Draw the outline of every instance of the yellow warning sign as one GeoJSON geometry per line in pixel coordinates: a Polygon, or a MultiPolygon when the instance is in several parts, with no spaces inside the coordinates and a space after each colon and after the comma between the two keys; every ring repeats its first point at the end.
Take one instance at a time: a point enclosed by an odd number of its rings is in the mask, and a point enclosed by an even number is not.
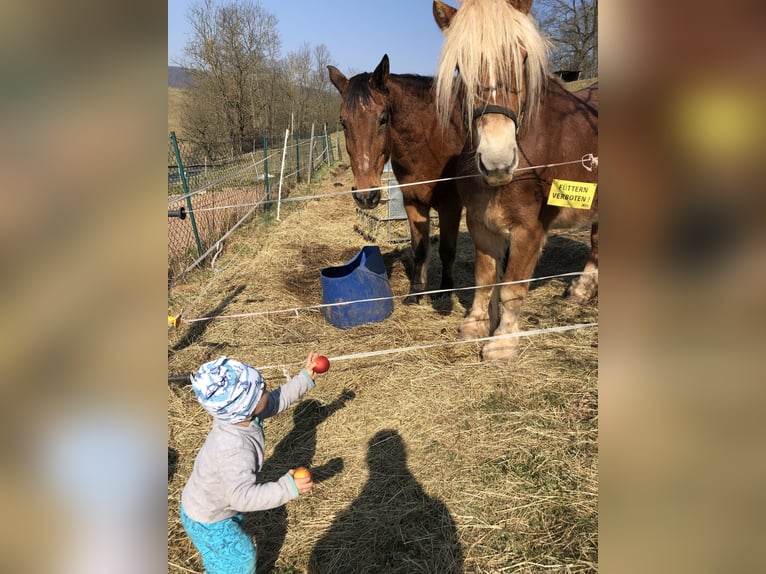
{"type": "Polygon", "coordinates": [[[548,198],[548,204],[557,206],[574,208],[579,209],[590,209],[593,200],[595,195],[597,183],[590,183],[553,179],[550,192],[548,198]]]}

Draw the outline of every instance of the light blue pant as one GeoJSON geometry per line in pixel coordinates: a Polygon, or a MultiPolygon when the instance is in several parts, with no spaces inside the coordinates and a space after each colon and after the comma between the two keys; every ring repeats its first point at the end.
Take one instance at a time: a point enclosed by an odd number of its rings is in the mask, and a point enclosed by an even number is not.
{"type": "Polygon", "coordinates": [[[239,514],[235,517],[212,523],[203,523],[195,521],[189,518],[181,506],[180,513],[182,524],[194,545],[199,551],[201,555],[206,574],[256,574],[256,549],[251,537],[242,529],[241,524],[243,516],[239,514]]]}

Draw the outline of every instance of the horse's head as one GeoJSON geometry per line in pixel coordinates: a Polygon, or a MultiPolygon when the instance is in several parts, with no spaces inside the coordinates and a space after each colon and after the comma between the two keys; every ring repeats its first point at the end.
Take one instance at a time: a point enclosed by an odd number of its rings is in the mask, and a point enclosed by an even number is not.
{"type": "Polygon", "coordinates": [[[476,168],[488,185],[499,186],[510,182],[519,163],[518,135],[524,120],[532,114],[543,87],[547,65],[547,43],[539,33],[529,12],[532,0],[466,0],[458,10],[438,0],[433,1],[434,18],[446,37],[440,58],[436,84],[436,107],[442,123],[446,120],[455,99],[459,99],[475,156],[476,168]]]}
{"type": "Polygon", "coordinates": [[[389,71],[389,58],[385,54],[373,73],[362,73],[347,79],[335,66],[328,66],[330,80],[341,94],[340,122],[344,130],[347,148],[355,180],[353,190],[364,190],[352,194],[359,207],[369,209],[376,207],[381,199],[380,188],[382,171],[391,154],[387,82],[389,71]]]}

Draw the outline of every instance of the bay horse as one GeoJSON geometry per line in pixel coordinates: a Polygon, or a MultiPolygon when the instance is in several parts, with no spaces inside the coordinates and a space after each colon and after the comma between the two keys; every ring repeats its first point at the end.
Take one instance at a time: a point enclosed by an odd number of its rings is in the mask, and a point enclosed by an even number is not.
{"type": "MultiPolygon", "coordinates": [[[[374,209],[381,199],[381,173],[390,158],[394,174],[400,185],[452,177],[465,140],[465,134],[459,110],[456,106],[451,117],[443,120],[443,130],[435,109],[432,77],[409,74],[390,74],[387,53],[372,73],[360,73],[349,79],[333,66],[328,66],[329,79],[341,94],[340,119],[354,176],[353,196],[360,209],[374,209]]],[[[454,180],[402,186],[403,203],[407,215],[414,265],[409,294],[404,300],[405,305],[417,303],[427,284],[427,270],[430,251],[430,210],[434,209],[439,214],[439,251],[442,267],[440,289],[453,289],[453,270],[462,207],[454,180]]]]}
{"type": "MultiPolygon", "coordinates": [[[[597,193],[598,85],[574,94],[547,72],[547,44],[529,13],[532,0],[465,0],[459,9],[434,0],[432,14],[445,36],[435,80],[436,108],[442,122],[449,121],[456,101],[462,110],[467,136],[458,173],[478,176],[456,182],[466,213],[466,222],[475,247],[475,279],[477,287],[472,307],[460,325],[458,336],[464,340],[490,336],[490,303],[493,299],[493,283],[513,283],[499,286],[498,324],[491,335],[505,335],[520,331],[520,313],[528,285],[550,229],[591,226],[591,250],[583,273],[569,286],[569,297],[583,302],[597,295],[598,246],[597,193]],[[507,262],[502,271],[508,241],[507,262]]],[[[488,341],[481,350],[483,360],[508,360],[518,352],[519,337],[502,337],[488,341]]]]}

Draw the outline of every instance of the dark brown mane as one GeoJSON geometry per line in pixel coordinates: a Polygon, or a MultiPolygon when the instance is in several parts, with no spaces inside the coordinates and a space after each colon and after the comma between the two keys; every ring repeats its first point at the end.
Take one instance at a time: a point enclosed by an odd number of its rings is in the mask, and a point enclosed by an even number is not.
{"type": "MultiPolygon", "coordinates": [[[[371,73],[365,72],[356,75],[349,79],[348,85],[346,89],[346,96],[344,99],[347,104],[350,112],[355,112],[358,105],[369,102],[371,95],[370,83],[371,73]]],[[[415,74],[389,74],[387,81],[400,84],[404,90],[418,96],[423,96],[428,94],[433,88],[434,78],[430,76],[423,76],[415,74]]],[[[387,91],[385,88],[381,91],[387,91]]]]}
{"type": "Polygon", "coordinates": [[[389,80],[400,83],[404,89],[410,92],[414,92],[416,91],[424,94],[428,92],[432,89],[434,81],[434,77],[430,76],[425,76],[413,74],[389,74],[389,80]]]}
{"type": "Polygon", "coordinates": [[[369,102],[371,95],[369,87],[370,73],[366,72],[355,75],[349,79],[344,100],[351,112],[355,112],[358,104],[369,102]]]}

